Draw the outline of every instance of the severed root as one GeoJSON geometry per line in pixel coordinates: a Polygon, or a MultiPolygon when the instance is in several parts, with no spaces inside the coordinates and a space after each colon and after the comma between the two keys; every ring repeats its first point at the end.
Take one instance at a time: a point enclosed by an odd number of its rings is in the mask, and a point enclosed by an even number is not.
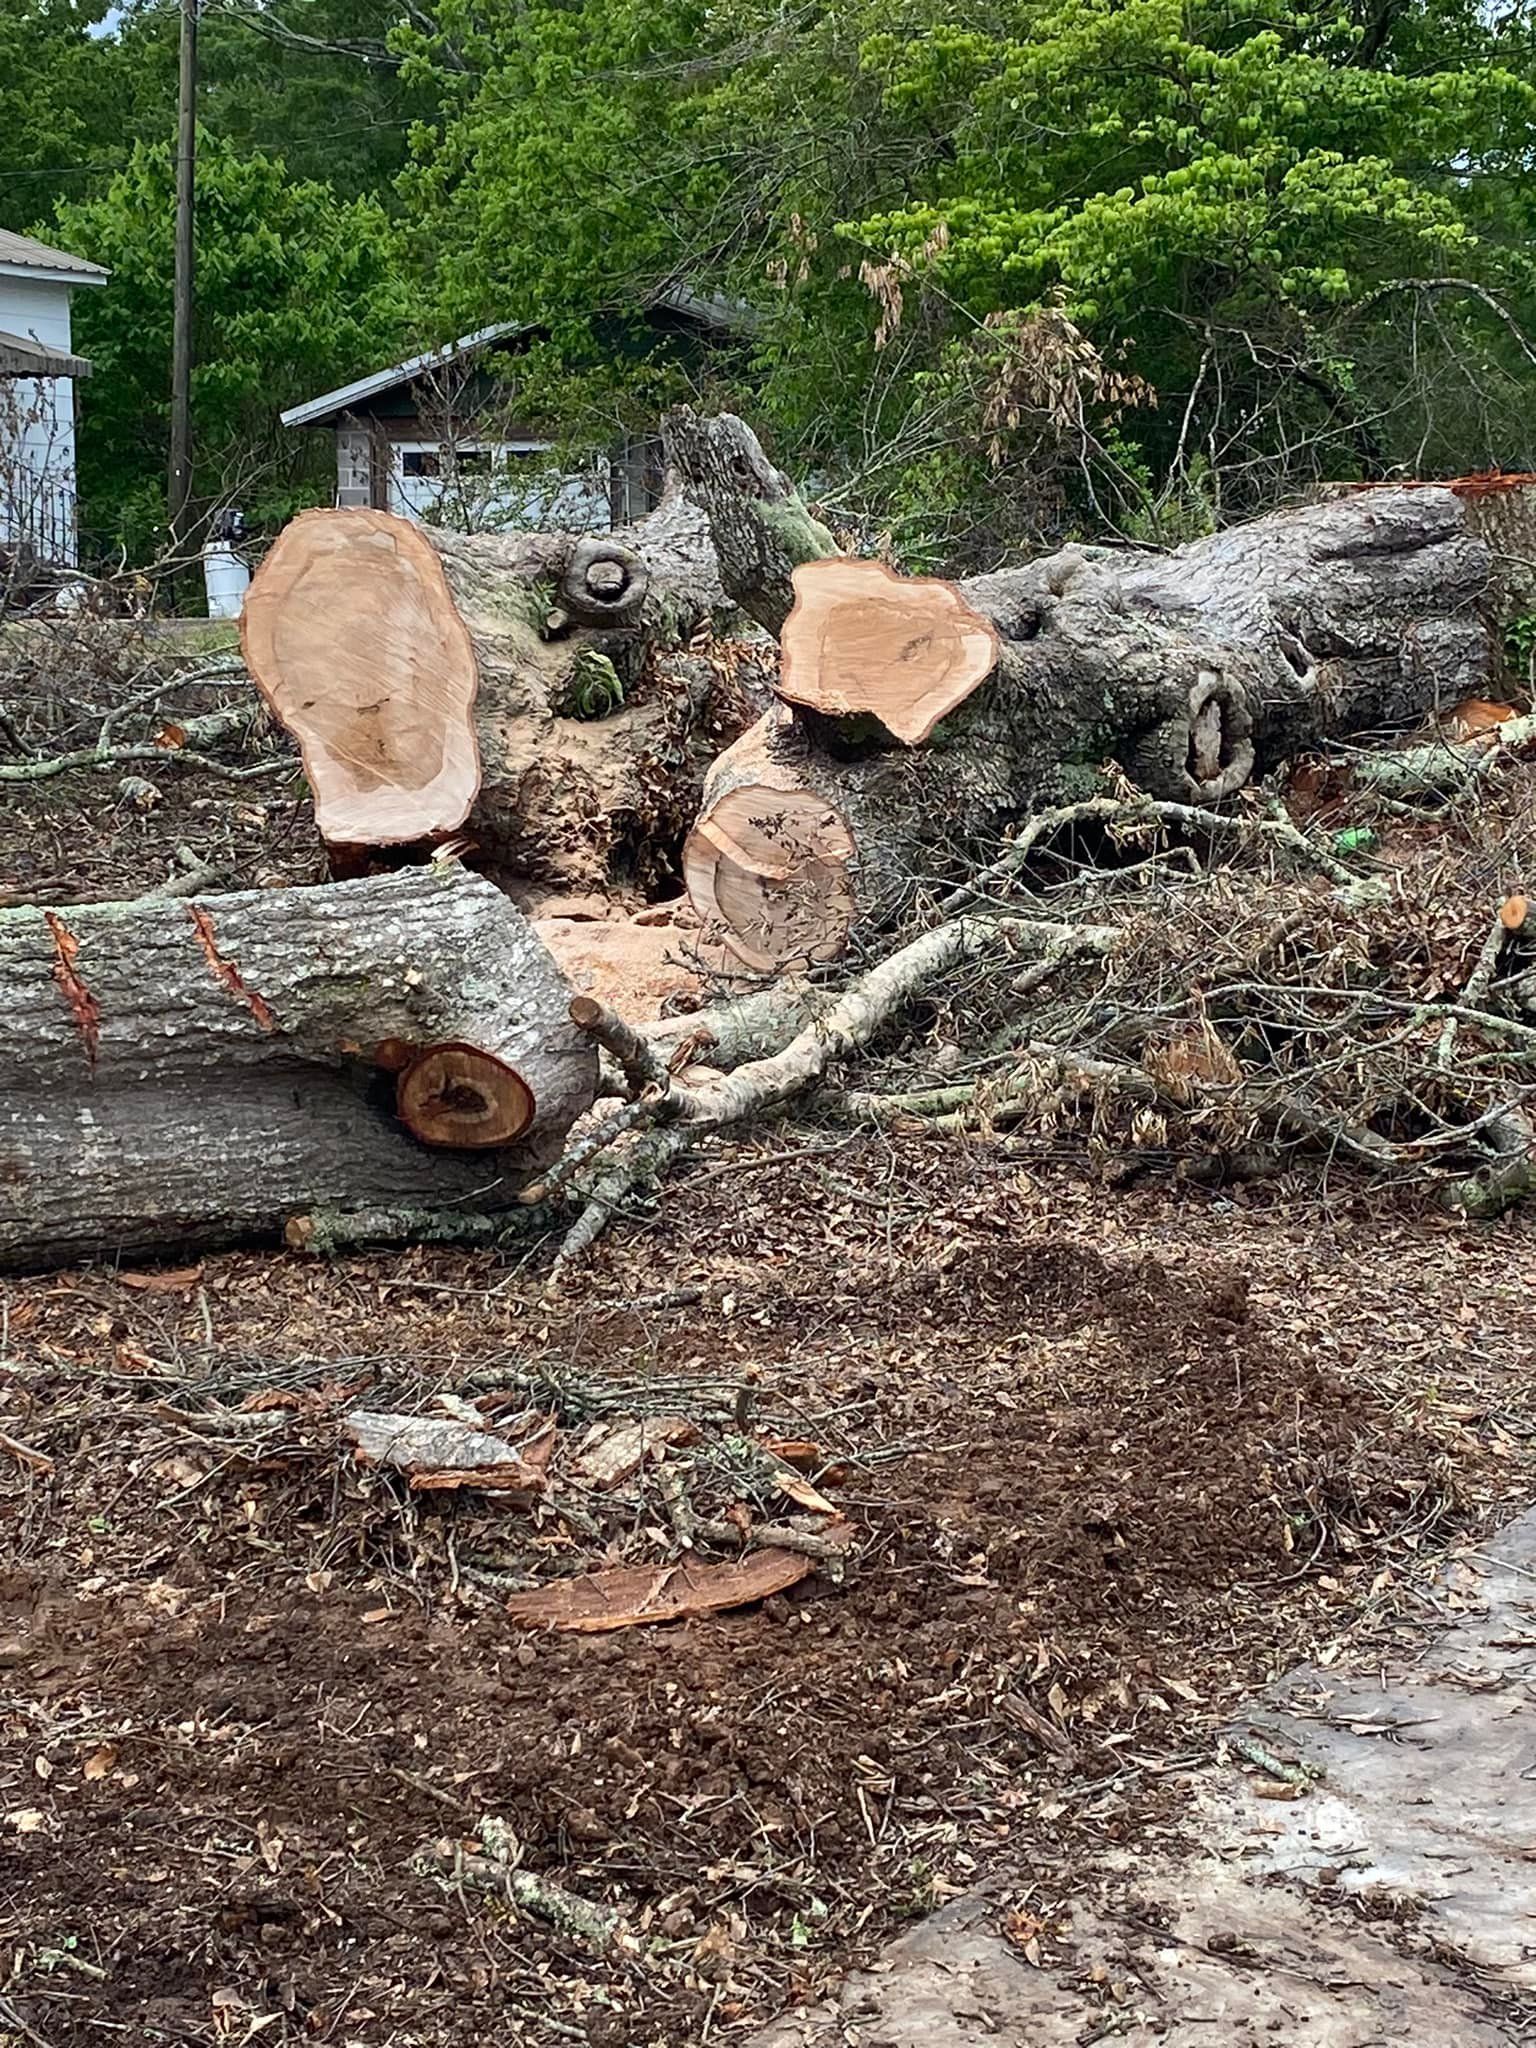
{"type": "Polygon", "coordinates": [[[617,1911],[581,1897],[557,1881],[517,1866],[519,1847],[511,1829],[495,1815],[482,1816],[477,1830],[484,1854],[467,1853],[459,1843],[439,1843],[413,1857],[412,1866],[419,1874],[434,1877],[448,1889],[467,1884],[502,1892],[516,1906],[564,1934],[575,1937],[599,1954],[620,1946],[637,1947],[636,1940],[617,1911]]]}
{"type": "Polygon", "coordinates": [[[322,1257],[334,1257],[354,1250],[403,1243],[443,1243],[494,1247],[549,1226],[552,1219],[547,1210],[526,1208],[499,1215],[457,1211],[375,1207],[356,1210],[323,1208],[290,1218],[283,1231],[286,1246],[322,1257]]]}

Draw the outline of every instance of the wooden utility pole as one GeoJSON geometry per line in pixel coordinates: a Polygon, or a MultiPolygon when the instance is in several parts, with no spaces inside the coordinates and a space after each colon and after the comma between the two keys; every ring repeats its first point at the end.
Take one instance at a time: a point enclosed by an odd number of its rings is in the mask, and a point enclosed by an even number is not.
{"type": "Polygon", "coordinates": [[[196,153],[198,0],[180,0],[180,47],[176,192],[173,348],[168,506],[172,556],[180,559],[187,545],[187,513],[192,481],[192,445],[190,399],[192,360],[195,255],[194,212],[196,153]]]}

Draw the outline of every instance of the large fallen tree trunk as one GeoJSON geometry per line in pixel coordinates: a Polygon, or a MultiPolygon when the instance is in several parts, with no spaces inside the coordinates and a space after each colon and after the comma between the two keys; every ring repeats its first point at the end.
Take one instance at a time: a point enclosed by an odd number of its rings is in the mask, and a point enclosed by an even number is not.
{"type": "Polygon", "coordinates": [[[676,497],[639,525],[602,537],[546,533],[463,536],[372,510],[303,513],[282,532],[248,593],[242,629],[246,660],[260,690],[300,744],[321,830],[339,873],[355,869],[362,849],[421,845],[463,829],[486,867],[571,892],[657,879],[646,872],[691,820],[707,762],[743,721],[734,681],[743,661],[711,659],[712,634],[740,628],[739,615],[721,590],[706,527],[698,512],[676,497]]]}
{"type": "Polygon", "coordinates": [[[1431,709],[1490,692],[1498,655],[1487,606],[1492,560],[1447,489],[1382,490],[1272,515],[1161,556],[1142,550],[1076,549],[956,585],[901,583],[867,564],[863,599],[852,563],[825,559],[825,534],[740,421],[683,413],[669,421],[669,451],[686,493],[710,520],[725,589],[745,609],[783,634],[792,701],[770,711],[712,767],[685,868],[697,909],[741,959],[762,970],[835,955],[856,921],[892,922],[922,885],[958,882],[1022,815],[1094,792],[1110,762],[1153,796],[1205,806],[1231,796],[1267,766],[1335,737],[1410,729],[1431,709]],[[996,637],[997,661],[979,687],[959,655],[986,628],[996,637]],[[921,591],[930,626],[912,624],[921,591]]]}
{"type": "Polygon", "coordinates": [[[570,1125],[592,1102],[598,1065],[590,1044],[568,1019],[571,989],[521,913],[486,880],[437,865],[326,888],[0,912],[0,1086],[0,1266],[18,1268],[128,1252],[169,1253],[278,1233],[291,1213],[328,1205],[501,1209],[559,1152],[570,1125]]]}

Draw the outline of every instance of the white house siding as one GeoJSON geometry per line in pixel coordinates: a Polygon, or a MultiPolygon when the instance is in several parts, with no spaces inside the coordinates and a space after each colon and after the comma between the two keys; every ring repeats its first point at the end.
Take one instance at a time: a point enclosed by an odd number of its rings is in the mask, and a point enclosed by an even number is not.
{"type": "Polygon", "coordinates": [[[342,425],[335,430],[337,480],[335,502],[340,507],[363,507],[382,503],[390,512],[416,520],[472,531],[560,528],[601,531],[611,524],[611,497],[607,463],[583,473],[558,475],[541,459],[549,444],[535,439],[456,443],[450,453],[437,438],[396,439],[371,433],[366,426],[342,425]],[[459,456],[473,461],[474,469],[455,473],[459,456]]]}
{"type": "MultiPolygon", "coordinates": [[[[47,561],[72,566],[77,558],[74,388],[70,379],[0,378],[0,543],[29,542],[47,561]]],[[[42,275],[27,277],[0,274],[0,331],[19,334],[66,353],[71,351],[70,284],[42,275]]]]}
{"type": "Polygon", "coordinates": [[[450,453],[437,439],[392,442],[388,509],[411,518],[474,531],[607,528],[611,521],[606,463],[585,473],[558,474],[542,459],[549,444],[540,442],[457,443],[450,453]],[[439,471],[438,476],[412,474],[412,458],[427,458],[439,471]],[[477,465],[456,475],[455,467],[465,457],[477,465]]]}

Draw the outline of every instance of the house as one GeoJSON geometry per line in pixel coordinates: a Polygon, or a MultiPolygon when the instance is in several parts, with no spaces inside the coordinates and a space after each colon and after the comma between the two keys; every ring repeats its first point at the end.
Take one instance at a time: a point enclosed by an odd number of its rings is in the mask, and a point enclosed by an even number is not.
{"type": "Polygon", "coordinates": [[[110,275],[105,268],[16,233],[0,229],[0,550],[51,567],[74,567],[77,557],[75,458],[75,383],[89,374],[91,365],[72,352],[71,297],[76,288],[102,286],[110,275]]]}
{"type": "MultiPolygon", "coordinates": [[[[281,413],[287,428],[329,428],[335,442],[335,505],[370,507],[466,531],[550,527],[599,530],[639,518],[656,504],[662,485],[659,435],[626,436],[578,472],[557,468],[551,438],[534,422],[519,418],[516,385],[509,362],[548,332],[538,325],[498,323],[367,375],[281,413]]],[[[642,312],[640,347],[690,362],[749,329],[746,310],[726,300],[675,289],[656,296],[642,312]]],[[[634,324],[612,323],[615,348],[635,348],[634,324]]]]}

